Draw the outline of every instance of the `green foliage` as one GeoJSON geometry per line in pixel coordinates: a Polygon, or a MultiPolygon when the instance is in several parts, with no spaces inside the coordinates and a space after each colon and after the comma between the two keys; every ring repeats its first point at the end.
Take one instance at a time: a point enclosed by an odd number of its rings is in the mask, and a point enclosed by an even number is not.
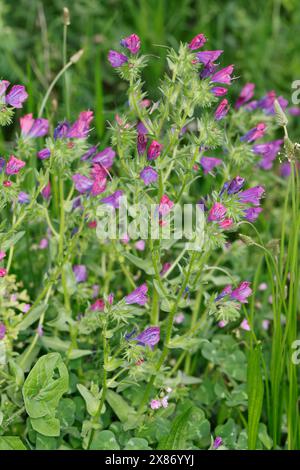
{"type": "Polygon", "coordinates": [[[27,377],[22,390],[23,392],[24,402],[26,410],[31,419],[33,429],[46,436],[59,436],[60,432],[60,420],[55,417],[60,399],[68,389],[68,371],[59,354],[57,353],[50,353],[39,358],[37,362],[27,377]]]}

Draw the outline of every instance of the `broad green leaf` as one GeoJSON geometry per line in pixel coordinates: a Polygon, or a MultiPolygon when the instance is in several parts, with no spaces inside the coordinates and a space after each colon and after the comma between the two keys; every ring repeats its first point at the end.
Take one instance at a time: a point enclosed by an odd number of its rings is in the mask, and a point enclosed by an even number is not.
{"type": "Polygon", "coordinates": [[[120,450],[120,447],[113,432],[108,430],[103,430],[105,431],[96,431],[93,437],[89,450],[120,450]]]}
{"type": "Polygon", "coordinates": [[[54,437],[50,437],[44,436],[38,433],[37,432],[36,441],[36,450],[53,450],[57,449],[57,439],[54,437]]]}
{"type": "Polygon", "coordinates": [[[120,420],[120,421],[124,423],[124,422],[128,421],[129,416],[133,416],[136,414],[134,409],[130,407],[126,401],[117,393],[111,390],[107,390],[106,395],[106,400],[116,415],[120,420]]]}
{"type": "Polygon", "coordinates": [[[124,253],[123,255],[133,264],[137,267],[141,269],[147,273],[147,274],[151,275],[155,274],[155,271],[152,264],[152,261],[148,260],[145,260],[138,257],[129,253],[124,253]]]}
{"type": "Polygon", "coordinates": [[[61,425],[64,428],[71,427],[73,424],[75,420],[76,405],[72,399],[68,398],[63,398],[59,403],[57,411],[57,416],[59,417],[61,425]]]}
{"type": "Polygon", "coordinates": [[[193,409],[194,408],[190,407],[182,413],[176,417],[173,423],[169,434],[158,443],[157,450],[185,450],[186,442],[188,438],[187,431],[191,414],[193,409]]]}
{"type": "Polygon", "coordinates": [[[55,418],[56,417],[49,415],[48,415],[38,418],[30,418],[31,423],[34,430],[45,436],[56,437],[60,435],[60,423],[59,419],[55,418]]]}
{"type": "MultiPolygon", "coordinates": [[[[41,339],[42,344],[48,349],[50,349],[61,352],[65,352],[65,354],[69,350],[71,345],[70,341],[64,341],[57,337],[43,336],[41,339]]],[[[90,350],[86,350],[72,349],[70,354],[69,357],[71,359],[77,359],[91,354],[93,352],[90,350]]]]}
{"type": "Polygon", "coordinates": [[[248,407],[248,446],[250,450],[255,450],[258,435],[259,423],[262,410],[264,391],[263,379],[260,364],[260,351],[259,347],[250,350],[248,358],[247,379],[248,407]]]}
{"type": "Polygon", "coordinates": [[[87,410],[88,412],[91,416],[95,416],[99,408],[100,400],[93,396],[93,395],[84,385],[78,384],[77,385],[78,390],[85,401],[87,410]]]}
{"type": "Polygon", "coordinates": [[[36,307],[32,309],[30,309],[28,313],[24,315],[23,320],[19,323],[18,327],[20,331],[22,331],[26,330],[34,323],[39,319],[42,314],[47,308],[46,304],[41,304],[36,307]]]}
{"type": "Polygon", "coordinates": [[[27,449],[20,438],[19,437],[11,436],[0,436],[0,450],[27,450],[27,449]]]}
{"type": "Polygon", "coordinates": [[[148,445],[148,443],[146,439],[140,438],[131,438],[127,443],[125,447],[124,446],[124,450],[151,450],[151,449],[148,445]]]}
{"type": "Polygon", "coordinates": [[[39,359],[27,377],[23,387],[23,394],[25,407],[28,414],[31,418],[39,418],[54,413],[62,396],[68,389],[68,370],[63,362],[59,353],[49,353],[39,358],[39,359]]]}
{"type": "Polygon", "coordinates": [[[19,240],[24,236],[25,232],[26,231],[21,231],[14,234],[8,239],[2,242],[1,245],[1,250],[6,252],[7,251],[8,251],[10,247],[16,245],[19,240]]]}

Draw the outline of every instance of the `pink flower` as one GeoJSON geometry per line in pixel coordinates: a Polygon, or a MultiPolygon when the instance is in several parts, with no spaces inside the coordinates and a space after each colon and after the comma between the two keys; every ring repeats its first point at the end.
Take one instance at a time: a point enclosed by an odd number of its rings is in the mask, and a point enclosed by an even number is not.
{"type": "Polygon", "coordinates": [[[227,99],[223,99],[217,108],[214,115],[216,120],[218,121],[224,118],[227,114],[230,108],[229,104],[227,99]]]}
{"type": "Polygon", "coordinates": [[[185,316],[182,312],[174,316],[174,323],[176,324],[180,324],[184,322],[185,316]]]}
{"type": "Polygon", "coordinates": [[[247,319],[245,319],[241,322],[240,327],[240,328],[246,331],[250,331],[251,329],[251,328],[249,324],[247,319]]]}
{"type": "Polygon", "coordinates": [[[267,283],[263,282],[264,283],[260,283],[258,287],[259,292],[260,291],[264,291],[267,290],[268,286],[267,283]]]}
{"type": "Polygon", "coordinates": [[[219,227],[223,229],[223,230],[230,229],[228,228],[232,227],[233,223],[233,219],[229,218],[225,219],[219,223],[219,227]]]}
{"type": "Polygon", "coordinates": [[[129,50],[132,54],[136,54],[139,51],[141,43],[139,36],[138,36],[135,34],[131,34],[131,35],[121,40],[121,45],[129,50]]]}
{"type": "Polygon", "coordinates": [[[208,219],[209,223],[211,221],[221,221],[224,217],[227,211],[226,207],[223,204],[219,203],[216,202],[210,210],[209,212],[208,219]]]}
{"type": "Polygon", "coordinates": [[[144,240],[140,240],[135,243],[135,248],[139,251],[144,251],[145,249],[145,242],[144,240]]]}
{"type": "Polygon", "coordinates": [[[244,281],[242,282],[241,282],[237,288],[232,291],[231,295],[231,299],[237,300],[242,303],[247,303],[247,298],[252,294],[252,290],[250,287],[250,282],[244,281]]]}
{"type": "Polygon", "coordinates": [[[192,39],[188,46],[190,50],[196,50],[200,48],[205,44],[207,40],[204,34],[200,33],[192,39]]]}
{"type": "Polygon", "coordinates": [[[167,195],[163,195],[161,198],[158,211],[161,216],[164,216],[168,214],[171,210],[174,205],[174,202],[170,200],[168,196],[167,195]]]}
{"type": "Polygon", "coordinates": [[[268,330],[270,326],[270,320],[266,319],[262,321],[262,327],[265,331],[269,331],[268,330]]]}
{"type": "Polygon", "coordinates": [[[89,111],[84,111],[80,113],[78,118],[73,124],[67,132],[66,137],[71,138],[86,138],[90,130],[90,124],[93,119],[93,112],[88,110],[89,111]]]}
{"type": "Polygon", "coordinates": [[[211,82],[215,83],[227,84],[231,84],[231,75],[233,72],[234,66],[232,65],[230,65],[218,71],[211,76],[211,82]]]}
{"type": "Polygon", "coordinates": [[[103,311],[105,306],[105,303],[103,299],[98,299],[91,305],[90,309],[93,311],[103,311]]]}
{"type": "Polygon", "coordinates": [[[51,194],[51,187],[50,180],[47,185],[42,189],[41,194],[44,199],[47,200],[50,198],[51,194]]]}
{"type": "Polygon", "coordinates": [[[4,268],[0,268],[0,278],[5,277],[7,274],[7,270],[4,268]]]}
{"type": "Polygon", "coordinates": [[[163,145],[158,142],[154,140],[150,145],[148,151],[148,160],[154,160],[160,156],[163,146],[163,145]]]}
{"type": "Polygon", "coordinates": [[[16,158],[15,156],[11,155],[9,160],[6,166],[6,173],[7,175],[11,175],[19,173],[20,169],[24,167],[25,166],[25,162],[16,158]]]}
{"type": "Polygon", "coordinates": [[[228,323],[224,320],[222,320],[218,322],[218,325],[220,328],[224,328],[228,323]]]}
{"type": "Polygon", "coordinates": [[[34,119],[32,113],[30,113],[20,118],[20,122],[21,132],[22,136],[25,137],[33,138],[45,136],[48,133],[49,129],[49,124],[47,119],[41,118],[34,119]]]}
{"type": "Polygon", "coordinates": [[[262,123],[258,123],[257,126],[248,131],[245,135],[240,138],[241,141],[252,142],[259,139],[264,136],[264,135],[266,131],[266,124],[262,123]]]}
{"type": "Polygon", "coordinates": [[[152,401],[151,399],[150,405],[151,409],[155,410],[160,408],[162,406],[160,400],[153,399],[152,401]]]}
{"type": "Polygon", "coordinates": [[[42,238],[39,244],[39,249],[43,249],[42,250],[47,248],[49,243],[47,238],[43,238],[43,240],[42,238]]]}
{"type": "Polygon", "coordinates": [[[238,109],[252,98],[254,94],[255,84],[253,83],[247,83],[243,88],[236,102],[235,107],[237,109],[238,109]]]}
{"type": "Polygon", "coordinates": [[[215,87],[211,88],[210,92],[213,93],[214,96],[219,97],[224,95],[227,94],[228,90],[224,87],[215,87]]]}

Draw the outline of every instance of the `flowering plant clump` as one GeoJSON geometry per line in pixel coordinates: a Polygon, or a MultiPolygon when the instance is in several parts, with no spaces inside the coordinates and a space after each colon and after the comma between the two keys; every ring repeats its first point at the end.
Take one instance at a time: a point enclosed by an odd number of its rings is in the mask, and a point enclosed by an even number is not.
{"type": "MultiPolygon", "coordinates": [[[[271,448],[280,442],[285,412],[292,429],[296,428],[291,407],[274,416],[272,405],[280,399],[274,369],[277,358],[274,342],[263,349],[261,340],[268,337],[271,321],[271,309],[255,312],[259,278],[275,270],[276,278],[270,276],[274,331],[285,355],[285,341],[295,339],[295,331],[287,321],[286,335],[280,331],[280,312],[296,316],[292,302],[297,302],[296,279],[291,274],[290,301],[282,295],[288,271],[284,254],[278,256],[276,240],[267,247],[255,226],[268,219],[269,170],[276,166],[278,152],[296,181],[298,148],[288,139],[285,118],[286,100],[271,92],[261,99],[253,100],[255,86],[250,82],[243,87],[236,102],[229,97],[236,82],[234,65],[222,63],[222,50],[206,50],[207,38],[200,33],[187,44],[181,43],[178,50],[167,49],[167,70],[158,85],[156,100],[147,94],[141,75],[151,57],[143,54],[143,44],[135,33],[121,40],[119,50],[109,50],[108,61],[128,87],[122,112],[117,114],[107,130],[110,140],[108,147],[93,144],[93,110],[82,111],[75,119],[59,122],[42,116],[46,103],[45,99],[39,116],[25,114],[20,119],[20,129],[15,146],[0,157],[1,212],[0,257],[0,379],[2,406],[0,413],[0,445],[16,436],[19,448],[46,449],[181,449],[271,448]],[[285,138],[275,136],[278,125],[284,128],[285,138]],[[267,401],[266,413],[262,413],[264,389],[267,401]],[[266,358],[271,353],[273,363],[269,365],[266,358]],[[281,269],[285,277],[279,282],[281,269]]],[[[2,80],[0,84],[0,124],[5,125],[11,121],[15,108],[21,108],[27,98],[25,87],[2,80]]],[[[296,222],[291,249],[297,250],[296,232],[300,222],[296,222]]],[[[281,380],[285,379],[284,358],[280,357],[281,380]]],[[[299,206],[293,192],[293,221],[299,206]]],[[[286,180],[274,173],[281,186],[286,180]]],[[[290,447],[296,445],[289,433],[290,447]]]]}

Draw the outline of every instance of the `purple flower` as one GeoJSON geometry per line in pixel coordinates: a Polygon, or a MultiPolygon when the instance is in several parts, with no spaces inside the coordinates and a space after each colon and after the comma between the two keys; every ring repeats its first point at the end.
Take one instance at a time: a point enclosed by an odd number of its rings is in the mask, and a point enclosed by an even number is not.
{"type": "Polygon", "coordinates": [[[16,158],[15,156],[11,155],[9,161],[8,161],[6,166],[6,170],[5,170],[7,175],[11,175],[19,173],[20,169],[24,167],[25,166],[25,162],[16,158]]]}
{"type": "Polygon", "coordinates": [[[49,129],[49,124],[47,119],[41,118],[34,119],[32,116],[32,112],[20,118],[20,121],[21,133],[23,137],[35,138],[44,136],[48,133],[49,129]]]}
{"type": "Polygon", "coordinates": [[[283,140],[279,139],[281,140],[277,140],[261,144],[257,144],[252,147],[252,150],[254,153],[262,156],[262,158],[259,163],[259,166],[264,169],[267,170],[271,168],[275,159],[277,155],[280,150],[283,140]]]}
{"type": "Polygon", "coordinates": [[[251,188],[239,193],[238,197],[241,203],[252,204],[256,206],[259,206],[261,197],[262,197],[265,191],[264,187],[260,186],[256,186],[252,188],[251,188]]]}
{"type": "Polygon", "coordinates": [[[55,128],[54,133],[54,138],[55,140],[63,138],[65,138],[70,127],[70,125],[68,121],[64,121],[60,123],[59,123],[57,127],[55,128]]]}
{"type": "Polygon", "coordinates": [[[73,268],[73,272],[75,276],[77,284],[78,283],[85,282],[87,279],[87,270],[85,265],[74,265],[73,268]]]}
{"type": "Polygon", "coordinates": [[[196,50],[200,48],[205,44],[207,40],[204,34],[200,33],[192,39],[190,43],[188,45],[189,49],[194,50],[196,50]]]}
{"type": "Polygon", "coordinates": [[[51,153],[50,149],[46,148],[43,149],[37,152],[37,155],[39,159],[44,160],[49,158],[51,154],[51,153]]]}
{"type": "Polygon", "coordinates": [[[291,106],[288,110],[289,114],[293,116],[300,116],[300,107],[294,106],[292,108],[291,106]]]}
{"type": "Polygon", "coordinates": [[[283,162],[280,168],[280,173],[282,177],[286,178],[290,176],[291,172],[291,166],[289,162],[283,162]]]}
{"type": "Polygon", "coordinates": [[[0,80],[0,104],[5,104],[5,93],[7,89],[10,84],[10,82],[6,80],[0,80]]]}
{"type": "Polygon", "coordinates": [[[102,151],[98,153],[92,158],[92,162],[100,164],[103,167],[107,169],[111,168],[113,164],[116,153],[115,152],[111,147],[107,147],[102,151]]]}
{"type": "Polygon", "coordinates": [[[231,84],[231,75],[233,71],[234,67],[233,65],[230,65],[226,67],[213,74],[211,78],[211,82],[216,83],[227,84],[231,84]]]}
{"type": "Polygon", "coordinates": [[[42,189],[41,193],[43,198],[47,200],[50,198],[51,194],[51,187],[50,180],[47,185],[42,189]]]}
{"type": "Polygon", "coordinates": [[[150,327],[146,329],[134,338],[131,339],[138,341],[138,344],[145,346],[147,345],[151,347],[152,348],[159,342],[160,338],[160,327],[159,327],[153,326],[155,327],[150,327]]]}
{"type": "Polygon", "coordinates": [[[15,108],[21,108],[23,107],[23,103],[28,97],[28,95],[23,85],[14,85],[7,94],[6,97],[6,103],[15,108]]]}
{"type": "Polygon", "coordinates": [[[248,131],[245,135],[240,138],[241,141],[252,142],[264,136],[266,129],[266,125],[263,123],[259,123],[257,126],[248,131]]]}
{"type": "Polygon", "coordinates": [[[104,198],[99,201],[102,203],[107,204],[115,208],[115,209],[119,208],[120,203],[120,199],[123,195],[123,191],[121,190],[117,190],[117,191],[113,193],[113,194],[104,198]]]}
{"type": "Polygon", "coordinates": [[[113,50],[110,50],[108,54],[108,59],[112,67],[119,67],[125,64],[128,60],[128,58],[123,54],[113,50]]]}
{"type": "Polygon", "coordinates": [[[148,138],[147,140],[147,135],[144,133],[138,132],[137,139],[137,147],[138,153],[139,155],[143,155],[146,149],[148,138]]]}
{"type": "Polygon", "coordinates": [[[227,114],[229,110],[230,107],[227,99],[223,99],[217,108],[214,115],[216,120],[220,120],[224,118],[227,114]]]}
{"type": "Polygon", "coordinates": [[[157,181],[158,177],[158,175],[156,171],[152,168],[150,166],[146,166],[140,173],[140,178],[144,181],[145,185],[148,185],[152,183],[157,181]]]}
{"type": "Polygon", "coordinates": [[[86,161],[87,160],[94,155],[97,151],[97,146],[93,146],[89,148],[84,154],[81,158],[82,161],[86,161]]]}
{"type": "Polygon", "coordinates": [[[30,198],[28,194],[25,192],[20,192],[18,196],[18,202],[21,204],[28,204],[30,202],[30,198]]]}
{"type": "MultiPolygon", "coordinates": [[[[275,91],[270,91],[261,99],[257,101],[257,107],[263,110],[267,115],[271,115],[275,114],[274,103],[275,103],[276,95],[275,91]]],[[[277,99],[282,109],[285,110],[288,104],[288,101],[286,100],[281,96],[280,95],[277,99]]]]}
{"type": "Polygon", "coordinates": [[[231,194],[235,194],[241,190],[244,185],[245,181],[245,179],[239,176],[238,176],[234,178],[233,178],[229,184],[227,189],[227,193],[230,195],[231,194]]]}
{"type": "Polygon", "coordinates": [[[227,285],[221,292],[214,300],[216,302],[217,302],[227,296],[231,294],[232,290],[232,286],[231,285],[227,285]]]}
{"type": "Polygon", "coordinates": [[[261,213],[263,209],[260,207],[251,207],[247,209],[244,212],[245,216],[244,214],[245,219],[249,221],[250,222],[254,222],[258,217],[260,213],[261,213]]]}
{"type": "Polygon", "coordinates": [[[214,63],[213,62],[223,53],[223,50],[215,50],[211,51],[202,51],[196,54],[198,61],[206,65],[210,62],[214,63]]]}
{"type": "Polygon", "coordinates": [[[121,40],[121,45],[129,50],[132,54],[136,54],[139,51],[141,43],[139,36],[138,36],[135,34],[131,34],[131,35],[121,40]]]}
{"type": "Polygon", "coordinates": [[[235,108],[238,109],[252,98],[254,94],[255,84],[251,83],[247,83],[243,88],[235,104],[235,108]]]}
{"type": "Polygon", "coordinates": [[[88,110],[89,111],[84,111],[80,113],[78,118],[71,126],[67,131],[66,136],[68,138],[86,138],[90,130],[90,124],[93,119],[93,112],[88,110]]]}
{"type": "Polygon", "coordinates": [[[230,298],[238,301],[242,303],[247,303],[247,298],[252,294],[252,290],[250,287],[250,282],[246,281],[242,281],[237,288],[232,291],[231,296],[230,298]]]}
{"type": "Polygon", "coordinates": [[[218,203],[216,202],[210,210],[209,213],[208,217],[208,221],[221,221],[224,217],[227,211],[226,207],[220,203],[218,203]]]}
{"type": "Polygon", "coordinates": [[[210,172],[217,166],[221,164],[222,164],[222,160],[217,158],[211,157],[207,157],[203,156],[200,160],[200,163],[204,171],[204,174],[208,174],[210,172]]]}
{"type": "Polygon", "coordinates": [[[4,158],[2,157],[0,157],[0,174],[5,166],[6,162],[4,158]]]}
{"type": "Polygon", "coordinates": [[[201,71],[200,74],[200,78],[203,79],[207,78],[213,75],[215,72],[217,68],[215,64],[211,62],[208,62],[201,71]]]}
{"type": "Polygon", "coordinates": [[[6,326],[2,323],[0,323],[0,340],[3,340],[5,336],[6,332],[6,326]]]}
{"type": "Polygon", "coordinates": [[[163,145],[158,142],[154,140],[155,141],[152,141],[149,147],[147,157],[148,155],[148,160],[154,160],[160,156],[163,146],[163,145]]]}
{"type": "Polygon", "coordinates": [[[217,436],[214,441],[213,444],[213,449],[217,449],[222,445],[223,441],[221,437],[219,436],[217,436]]]}
{"type": "Polygon", "coordinates": [[[72,176],[72,177],[76,190],[82,194],[91,190],[93,186],[93,181],[87,177],[78,173],[72,176]]]}
{"type": "Polygon", "coordinates": [[[147,297],[148,288],[146,283],[144,283],[128,295],[126,296],[125,300],[126,304],[134,304],[145,305],[148,301],[148,295],[147,297]]]}
{"type": "Polygon", "coordinates": [[[224,95],[227,94],[228,90],[224,87],[215,87],[211,88],[210,92],[213,93],[214,96],[219,97],[224,95]]]}

